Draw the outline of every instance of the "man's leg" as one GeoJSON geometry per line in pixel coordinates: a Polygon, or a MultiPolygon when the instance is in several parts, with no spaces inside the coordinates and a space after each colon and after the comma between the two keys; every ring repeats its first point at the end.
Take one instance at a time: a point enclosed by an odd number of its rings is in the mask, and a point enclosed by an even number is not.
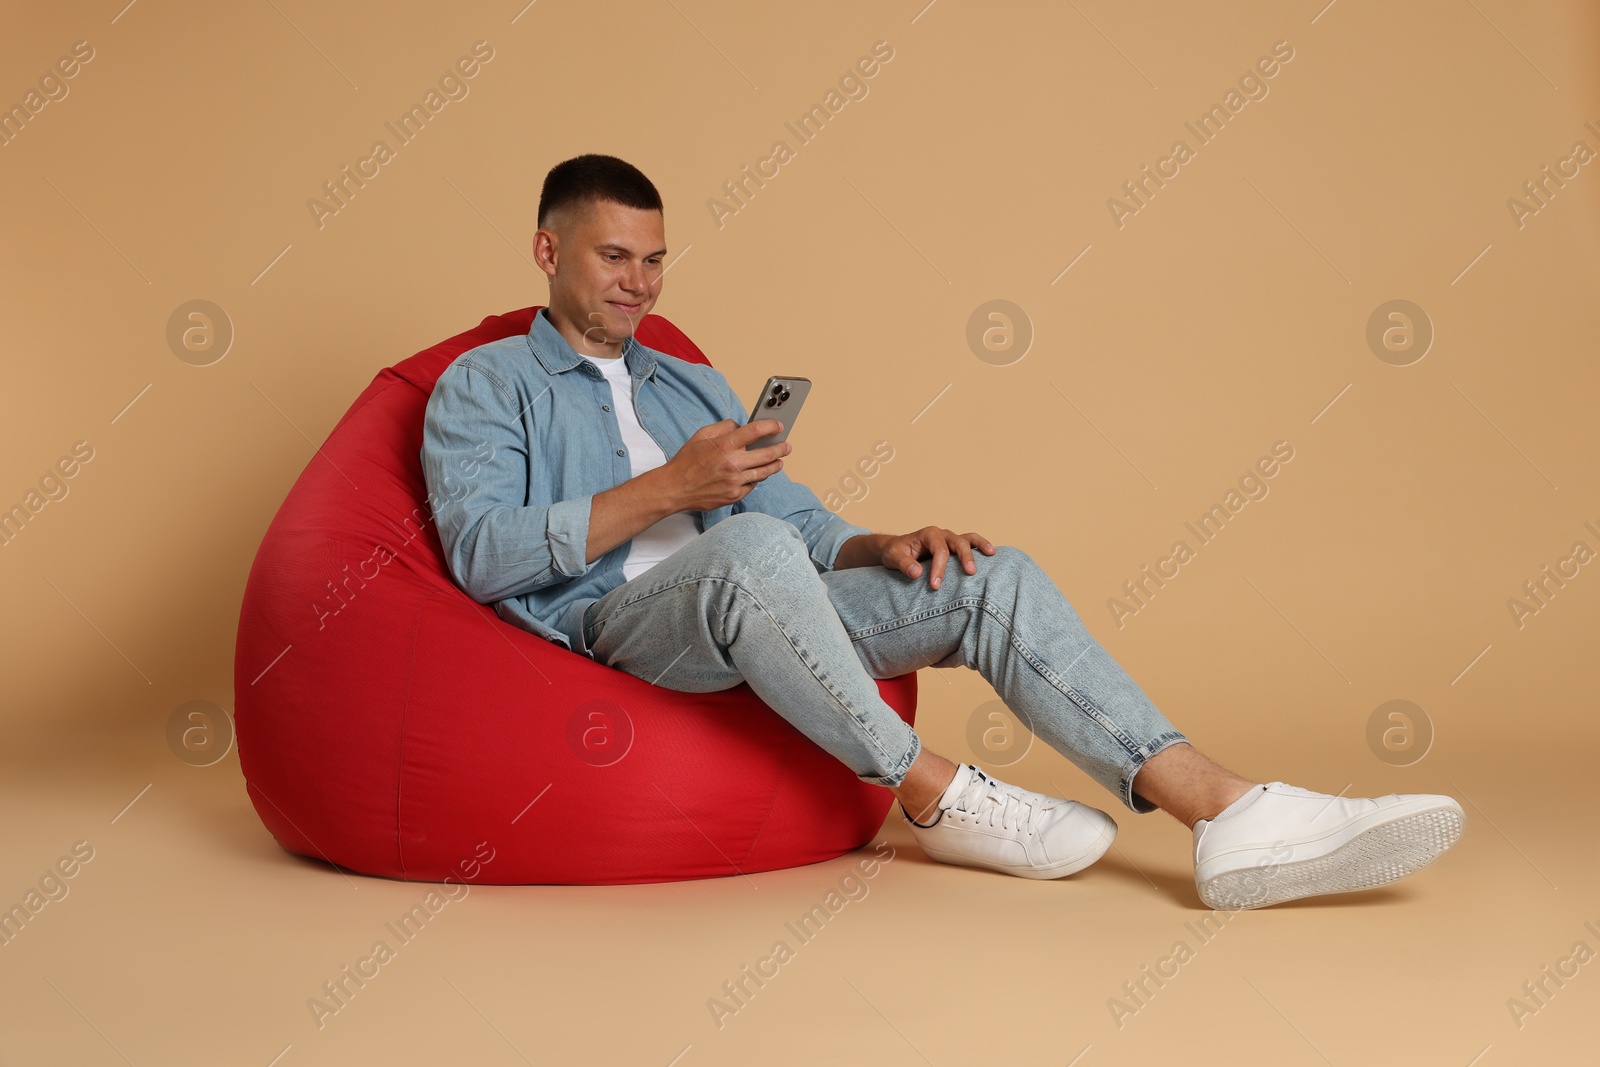
{"type": "Polygon", "coordinates": [[[609,592],[590,612],[595,659],[668,688],[698,692],[727,689],[745,680],[762,700],[864,780],[889,787],[914,819],[924,822],[957,770],[955,763],[922,747],[920,739],[883,700],[871,679],[893,677],[927,666],[974,666],[1050,744],[1082,766],[1137,812],[1161,806],[1189,824],[1224,807],[1252,785],[1200,756],[1086,632],[1067,600],[1026,554],[1008,546],[976,559],[978,574],[968,576],[953,561],[939,589],[885,568],[859,568],[817,575],[792,524],[759,513],[745,513],[721,522],[641,576],[609,592]],[[1026,656],[1014,662],[1008,619],[1024,615],[1046,625],[1022,647],[1026,656]],[[993,578],[1017,590],[1005,593],[1009,608],[983,610],[986,589],[993,578]],[[1042,652],[1068,670],[1034,670],[1042,652]],[[1132,793],[1132,774],[1140,773],[1141,794],[1132,793]],[[1061,679],[1070,672],[1076,689],[1061,679]]]}
{"type": "Polygon", "coordinates": [[[1212,818],[1258,784],[1240,776],[1205,756],[1189,743],[1169,747],[1148,760],[1137,776],[1136,787],[1139,793],[1192,829],[1199,820],[1212,818]]]}

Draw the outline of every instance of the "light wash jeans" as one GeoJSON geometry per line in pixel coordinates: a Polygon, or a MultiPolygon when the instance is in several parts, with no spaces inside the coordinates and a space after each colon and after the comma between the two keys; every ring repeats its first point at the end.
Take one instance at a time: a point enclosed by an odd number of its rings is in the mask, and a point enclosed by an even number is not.
{"type": "Polygon", "coordinates": [[[922,748],[919,736],[882,699],[873,679],[894,677],[924,667],[969,667],[979,672],[1024,724],[1137,813],[1156,807],[1133,791],[1134,775],[1150,756],[1186,739],[1092,637],[1060,590],[1025,551],[1000,545],[993,556],[974,551],[975,574],[968,575],[952,553],[939,588],[930,589],[928,564],[916,580],[882,565],[818,572],[796,527],[781,519],[753,511],[726,518],[639,576],[607,592],[584,612],[584,639],[597,661],[673,690],[710,693],[747,682],[761,700],[868,783],[898,786],[922,748]]]}

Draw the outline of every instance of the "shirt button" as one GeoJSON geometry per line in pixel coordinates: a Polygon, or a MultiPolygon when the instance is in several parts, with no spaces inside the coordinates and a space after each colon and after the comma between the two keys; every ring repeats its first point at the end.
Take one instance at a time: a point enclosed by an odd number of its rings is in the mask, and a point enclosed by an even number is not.
{"type": "Polygon", "coordinates": [[[612,407],[608,404],[602,404],[602,410],[606,411],[610,411],[612,407]]]}
{"type": "Polygon", "coordinates": [[[620,448],[616,451],[618,456],[625,456],[625,450],[620,448]]]}

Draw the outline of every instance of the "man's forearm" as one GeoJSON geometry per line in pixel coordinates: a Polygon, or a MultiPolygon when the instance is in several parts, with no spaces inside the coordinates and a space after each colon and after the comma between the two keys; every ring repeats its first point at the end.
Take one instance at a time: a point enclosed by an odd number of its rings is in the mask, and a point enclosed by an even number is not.
{"type": "Polygon", "coordinates": [[[862,535],[857,535],[845,541],[838,550],[832,569],[839,570],[865,566],[882,565],[883,546],[892,536],[882,532],[862,535]]]}
{"type": "Polygon", "coordinates": [[[592,499],[586,549],[586,562],[590,564],[619,544],[632,538],[658,521],[683,509],[664,491],[655,475],[659,467],[595,495],[592,499]]]}

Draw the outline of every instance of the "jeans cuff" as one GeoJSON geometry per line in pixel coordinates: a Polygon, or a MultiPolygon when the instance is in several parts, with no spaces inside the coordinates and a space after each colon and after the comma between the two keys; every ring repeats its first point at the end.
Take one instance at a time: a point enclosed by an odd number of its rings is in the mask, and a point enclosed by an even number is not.
{"type": "Polygon", "coordinates": [[[921,751],[920,736],[908,724],[907,729],[910,742],[906,753],[886,775],[857,775],[861,780],[867,783],[889,787],[895,787],[901,784],[921,751]]]}
{"type": "Polygon", "coordinates": [[[1140,749],[1136,761],[1131,763],[1123,778],[1120,798],[1133,812],[1141,814],[1158,810],[1158,806],[1138,795],[1134,791],[1134,784],[1138,772],[1150,758],[1174,744],[1191,742],[1181,732],[1174,731],[1158,736],[1140,749]]]}

